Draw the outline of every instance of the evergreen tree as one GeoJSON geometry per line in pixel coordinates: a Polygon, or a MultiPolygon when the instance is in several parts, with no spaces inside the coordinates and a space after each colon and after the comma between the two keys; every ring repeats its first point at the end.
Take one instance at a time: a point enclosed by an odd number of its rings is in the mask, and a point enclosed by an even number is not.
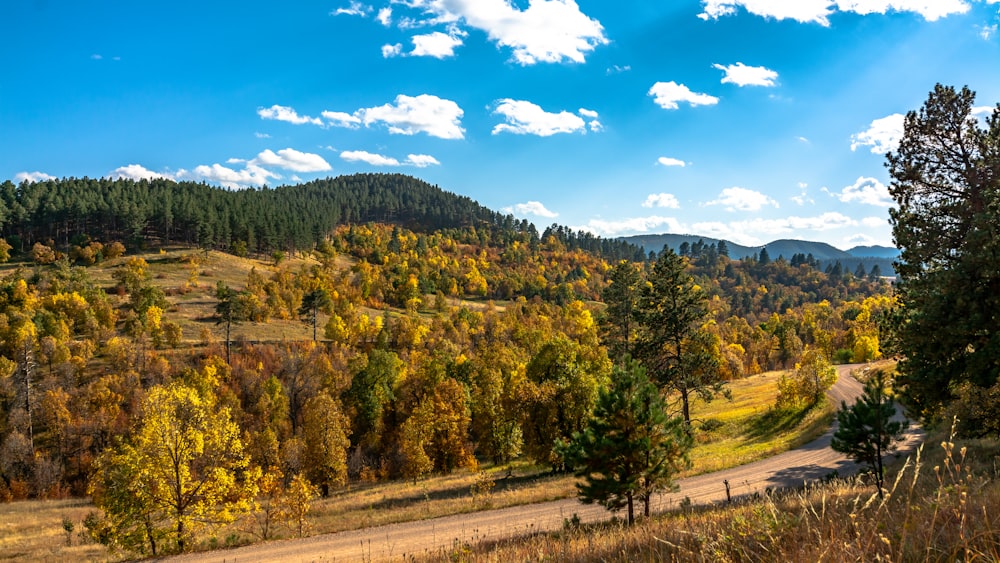
{"type": "Polygon", "coordinates": [[[723,390],[717,357],[707,352],[711,348],[707,344],[709,337],[703,327],[708,316],[707,297],[688,272],[686,260],[666,248],[651,268],[640,303],[641,331],[637,338],[636,349],[638,356],[655,381],[667,390],[679,392],[682,403],[682,411],[685,422],[690,423],[690,401],[693,392],[708,400],[723,390]]]}
{"type": "Polygon", "coordinates": [[[885,390],[887,383],[882,370],[876,370],[874,375],[865,385],[864,394],[849,408],[843,400],[837,414],[838,426],[831,443],[833,449],[851,457],[857,462],[864,464],[870,469],[874,477],[879,497],[883,497],[884,468],[883,458],[895,449],[894,443],[900,440],[908,425],[905,420],[893,420],[896,410],[892,398],[887,395],[885,390]]]}
{"type": "Polygon", "coordinates": [[[609,285],[602,291],[602,299],[607,306],[601,319],[602,336],[612,358],[621,359],[633,353],[634,337],[637,327],[639,302],[643,280],[636,264],[623,260],[614,266],[608,276],[609,285]]]}
{"type": "Polygon", "coordinates": [[[576,475],[585,481],[577,485],[580,499],[585,503],[599,503],[613,511],[626,507],[629,526],[634,523],[634,504],[636,500],[644,501],[644,514],[649,516],[649,500],[655,492],[673,489],[673,476],[690,465],[688,453],[694,441],[686,431],[684,421],[679,417],[669,418],[659,392],[647,377],[645,371],[636,361],[626,358],[623,367],[615,369],[611,388],[601,391],[593,416],[584,431],[575,433],[564,453],[569,465],[576,468],[576,475]]]}
{"type": "Polygon", "coordinates": [[[909,112],[905,119],[904,134],[897,150],[886,156],[891,179],[890,192],[898,205],[889,211],[895,240],[902,253],[896,268],[899,277],[898,292],[901,307],[898,321],[901,361],[897,380],[904,400],[924,419],[934,419],[964,381],[988,389],[1000,379],[1000,332],[996,323],[1000,315],[1000,171],[1000,106],[994,109],[984,129],[973,114],[975,94],[966,87],[959,90],[937,84],[919,112],[909,112]]]}

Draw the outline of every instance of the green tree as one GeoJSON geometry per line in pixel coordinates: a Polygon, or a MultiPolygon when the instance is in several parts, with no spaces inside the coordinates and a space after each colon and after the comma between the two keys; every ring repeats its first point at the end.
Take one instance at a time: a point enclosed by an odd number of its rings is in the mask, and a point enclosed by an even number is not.
{"type": "Polygon", "coordinates": [[[303,296],[302,303],[298,312],[299,316],[303,318],[312,325],[313,333],[313,340],[317,340],[317,325],[318,313],[321,311],[328,312],[332,304],[331,296],[327,290],[321,288],[312,291],[303,296]]]}
{"type": "Polygon", "coordinates": [[[610,356],[618,361],[633,353],[634,335],[638,324],[639,302],[643,280],[636,264],[623,260],[616,264],[608,274],[609,285],[602,291],[602,299],[607,306],[601,319],[603,342],[608,348],[610,356]]]}
{"type": "Polygon", "coordinates": [[[834,450],[849,456],[859,463],[865,464],[873,474],[879,497],[883,497],[884,468],[882,459],[895,449],[895,443],[901,440],[908,424],[905,420],[893,419],[896,412],[894,401],[886,392],[887,383],[883,370],[877,370],[865,385],[863,395],[850,407],[843,401],[837,414],[838,428],[835,432],[831,444],[834,450]]]}
{"type": "Polygon", "coordinates": [[[222,281],[218,281],[215,296],[218,300],[215,310],[218,319],[216,324],[224,324],[226,332],[226,360],[231,366],[231,332],[232,326],[248,320],[250,312],[247,306],[247,291],[237,292],[222,281]]]}
{"type": "Polygon", "coordinates": [[[612,511],[627,507],[629,526],[634,522],[634,500],[644,500],[644,514],[649,517],[649,500],[655,492],[673,489],[673,476],[691,464],[687,455],[694,442],[681,417],[667,417],[665,406],[657,388],[649,380],[644,369],[636,362],[626,357],[623,362],[625,367],[615,368],[610,389],[601,391],[594,413],[585,430],[574,434],[572,441],[565,450],[568,463],[576,468],[576,475],[585,481],[577,484],[580,499],[585,503],[599,503],[612,511]]]}
{"type": "Polygon", "coordinates": [[[240,476],[247,466],[238,426],[232,421],[229,409],[218,404],[212,392],[202,393],[178,381],[164,387],[158,386],[151,389],[142,405],[142,413],[131,439],[107,450],[99,459],[90,487],[96,503],[105,513],[109,543],[145,553],[146,542],[152,554],[159,552],[161,540],[166,540],[179,551],[184,551],[201,527],[231,522],[236,515],[249,509],[249,500],[255,492],[253,485],[241,482],[240,476]]]}
{"type": "Polygon", "coordinates": [[[704,292],[686,270],[687,261],[666,247],[650,270],[640,303],[641,328],[636,345],[637,356],[657,383],[666,389],[680,393],[683,418],[690,425],[690,401],[693,393],[709,400],[725,390],[718,363],[718,356],[711,353],[711,336],[703,327],[708,315],[707,299],[704,292]]]}
{"type": "Polygon", "coordinates": [[[1000,378],[1000,332],[995,319],[1000,318],[1000,175],[1000,104],[994,110],[983,128],[973,113],[975,94],[967,88],[957,91],[952,87],[936,85],[921,110],[908,112],[904,124],[904,135],[897,150],[887,155],[887,164],[892,180],[889,190],[897,205],[889,211],[894,238],[902,253],[898,264],[899,328],[900,375],[897,379],[904,401],[924,419],[934,419],[954,396],[954,390],[964,381],[988,389],[1000,378]]]}

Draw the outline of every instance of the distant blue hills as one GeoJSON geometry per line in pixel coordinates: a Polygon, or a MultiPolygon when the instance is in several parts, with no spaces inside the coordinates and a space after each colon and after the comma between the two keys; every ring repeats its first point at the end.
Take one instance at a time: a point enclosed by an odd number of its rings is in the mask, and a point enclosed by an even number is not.
{"type": "Polygon", "coordinates": [[[654,251],[658,252],[667,246],[677,252],[683,243],[694,244],[700,241],[707,245],[725,242],[730,258],[739,259],[758,255],[764,247],[772,260],[781,257],[789,261],[795,254],[810,255],[821,263],[821,270],[839,261],[845,270],[854,272],[860,263],[867,272],[877,263],[882,274],[887,276],[896,275],[892,264],[901,254],[897,248],[881,246],[859,246],[846,250],[841,250],[826,243],[786,239],[778,240],[756,247],[740,245],[727,240],[694,235],[665,234],[625,236],[621,239],[643,248],[644,252],[654,251]]]}

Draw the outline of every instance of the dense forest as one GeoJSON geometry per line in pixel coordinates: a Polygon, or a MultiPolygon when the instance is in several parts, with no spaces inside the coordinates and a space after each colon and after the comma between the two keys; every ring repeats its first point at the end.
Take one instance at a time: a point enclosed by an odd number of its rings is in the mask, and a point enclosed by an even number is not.
{"type": "MultiPolygon", "coordinates": [[[[618,305],[634,291],[637,313],[649,312],[657,300],[645,287],[682,287],[661,282],[663,268],[683,277],[696,314],[686,324],[677,353],[697,355],[699,383],[662,379],[663,388],[685,393],[722,388],[726,381],[772,369],[794,367],[807,352],[834,361],[868,361],[882,355],[884,318],[895,302],[889,284],[864,272],[822,272],[809,262],[767,258],[732,260],[715,244],[644,254],[632,246],[553,226],[543,232],[406,176],[354,176],[271,190],[232,192],[203,185],[96,180],[66,180],[4,186],[2,257],[12,259],[0,286],[0,500],[93,494],[106,516],[90,523],[97,538],[139,552],[181,549],[214,508],[245,509],[224,499],[252,499],[276,482],[282,490],[307,481],[326,494],[350,481],[393,479],[521,458],[555,470],[568,470],[558,445],[585,426],[624,352],[618,305]],[[141,466],[161,467],[156,437],[180,425],[197,436],[205,450],[192,466],[187,493],[171,500],[177,527],[169,542],[160,527],[167,513],[143,493],[169,495],[141,466]],[[276,342],[231,341],[230,328],[296,319],[306,324],[315,338],[276,342]],[[229,284],[200,275],[218,255],[208,248],[222,249],[251,264],[242,283],[229,284]],[[185,335],[180,304],[193,299],[212,303],[214,329],[185,335]],[[174,264],[181,280],[152,272],[155,254],[133,249],[191,242],[174,264]]],[[[636,323],[637,343],[659,322],[649,315],[636,323]]]]}
{"type": "MultiPolygon", "coordinates": [[[[400,225],[419,232],[469,228],[481,242],[508,243],[514,240],[538,241],[539,235],[531,223],[487,209],[466,197],[453,194],[409,176],[397,174],[359,174],[270,189],[229,190],[198,183],[158,179],[150,181],[72,178],[14,185],[10,180],[0,184],[0,235],[17,250],[24,251],[37,241],[68,247],[77,235],[102,240],[116,240],[132,245],[174,242],[227,251],[268,255],[274,251],[309,250],[338,225],[377,222],[400,225]]],[[[635,259],[639,249],[632,245],[554,226],[552,231],[566,244],[600,254],[609,259],[635,259]]]]}

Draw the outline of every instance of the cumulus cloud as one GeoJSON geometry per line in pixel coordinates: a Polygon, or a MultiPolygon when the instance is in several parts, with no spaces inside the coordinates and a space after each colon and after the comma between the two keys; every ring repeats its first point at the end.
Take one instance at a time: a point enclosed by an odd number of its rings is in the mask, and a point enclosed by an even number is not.
{"type": "Polygon", "coordinates": [[[670,167],[685,167],[687,163],[685,161],[675,158],[662,156],[657,159],[657,163],[663,166],[670,167]]]}
{"type": "Polygon", "coordinates": [[[903,135],[905,118],[903,114],[896,113],[885,117],[873,120],[868,129],[851,136],[851,150],[855,151],[860,147],[869,146],[873,154],[884,154],[896,148],[903,135]]]}
{"type": "Polygon", "coordinates": [[[364,162],[373,166],[401,166],[405,165],[423,168],[434,165],[440,165],[440,163],[434,156],[419,154],[408,154],[406,161],[402,162],[395,158],[365,151],[342,151],[340,157],[344,160],[352,162],[364,162]]]}
{"type": "Polygon", "coordinates": [[[692,107],[702,105],[714,105],[718,103],[718,98],[707,94],[694,92],[684,85],[671,81],[669,82],[657,82],[648,90],[648,95],[653,96],[655,103],[665,109],[672,110],[678,109],[680,102],[689,103],[692,107]]]}
{"type": "Polygon", "coordinates": [[[204,165],[197,166],[192,172],[182,171],[177,172],[177,177],[188,177],[217,183],[230,189],[241,189],[250,186],[262,186],[267,184],[268,179],[280,179],[281,176],[254,164],[249,164],[242,170],[236,170],[216,163],[210,166],[204,165]]]}
{"type": "Polygon", "coordinates": [[[352,0],[347,8],[342,7],[335,10],[331,15],[339,16],[340,15],[345,15],[365,17],[373,11],[373,8],[352,0]]]}
{"type": "Polygon", "coordinates": [[[440,165],[440,163],[437,159],[430,155],[418,154],[409,154],[407,157],[407,163],[418,168],[423,168],[434,165],[435,166],[440,165]]]}
{"type": "Polygon", "coordinates": [[[858,222],[840,213],[830,212],[812,217],[801,217],[795,216],[773,219],[755,219],[746,221],[722,222],[700,222],[691,225],[688,232],[694,232],[700,235],[722,238],[744,245],[757,246],[779,237],[802,231],[824,232],[838,229],[858,226],[858,222]]]}
{"type": "Polygon", "coordinates": [[[845,203],[850,203],[855,202],[863,204],[884,207],[889,207],[893,205],[894,201],[889,193],[888,188],[875,178],[865,177],[859,177],[853,185],[845,187],[838,193],[831,192],[832,196],[845,203]]]}
{"type": "MultiPolygon", "coordinates": [[[[539,106],[531,102],[522,100],[500,99],[493,113],[503,116],[506,122],[496,125],[492,131],[494,135],[505,132],[519,134],[531,134],[545,137],[560,133],[566,133],[585,132],[587,125],[585,120],[579,116],[567,111],[556,113],[546,112],[539,106]]],[[[587,117],[596,117],[596,112],[582,109],[587,117]]],[[[596,119],[592,119],[592,123],[600,124],[596,119]]]]}
{"type": "Polygon", "coordinates": [[[400,163],[397,159],[378,154],[371,153],[366,151],[342,151],[339,158],[351,162],[364,162],[373,166],[399,166],[400,163]]]}
{"type": "Polygon", "coordinates": [[[376,18],[382,25],[387,27],[391,25],[392,21],[392,11],[391,7],[382,7],[378,12],[376,18]]]}
{"type": "Polygon", "coordinates": [[[385,58],[391,58],[402,54],[402,44],[398,43],[394,44],[386,44],[381,47],[382,56],[385,58]]]}
{"type": "Polygon", "coordinates": [[[548,218],[556,218],[558,214],[547,209],[541,202],[535,201],[528,201],[528,202],[516,204],[512,206],[503,208],[503,212],[521,216],[528,215],[533,215],[548,218]]]}
{"type": "Polygon", "coordinates": [[[800,190],[799,195],[791,197],[792,201],[801,206],[802,206],[808,203],[811,204],[815,203],[815,200],[808,196],[808,185],[804,183],[799,183],[798,186],[800,190]]]}
{"type": "Polygon", "coordinates": [[[129,179],[138,181],[144,179],[148,180],[157,179],[168,179],[173,180],[174,176],[167,173],[159,173],[149,170],[138,164],[131,164],[114,169],[107,176],[112,179],[129,179]]]}
{"type": "MultiPolygon", "coordinates": [[[[512,49],[512,60],[522,65],[532,65],[538,63],[557,63],[567,61],[583,63],[587,55],[597,47],[609,43],[600,22],[582,13],[575,0],[531,0],[525,10],[520,10],[508,0],[407,0],[400,3],[432,16],[426,24],[447,23],[463,24],[487,32],[488,38],[500,46],[512,49]]],[[[419,25],[403,21],[401,25],[419,25]]]]}
{"type": "Polygon", "coordinates": [[[579,108],[577,113],[581,116],[590,120],[587,124],[589,129],[594,132],[599,132],[603,130],[603,125],[599,120],[599,113],[596,111],[583,108],[579,108]]]}
{"type": "Polygon", "coordinates": [[[918,13],[927,21],[935,21],[948,15],[965,13],[971,8],[967,0],[761,0],[703,0],[704,11],[698,17],[707,20],[733,15],[741,8],[754,15],[780,20],[790,19],[803,23],[815,23],[825,26],[830,26],[829,16],[836,11],[857,13],[861,15],[884,14],[890,11],[918,13]]]}
{"type": "Polygon", "coordinates": [[[305,116],[300,116],[293,108],[279,105],[274,105],[269,108],[258,108],[257,113],[263,119],[282,121],[298,125],[305,124],[323,125],[322,119],[305,116]]]}
{"type": "Polygon", "coordinates": [[[741,87],[748,86],[760,86],[771,87],[775,85],[775,80],[778,76],[777,72],[762,66],[758,67],[745,66],[741,61],[731,65],[714,64],[713,67],[724,72],[725,76],[722,78],[721,83],[731,83],[741,87]]]}
{"type": "Polygon", "coordinates": [[[723,190],[717,199],[707,202],[704,206],[720,205],[724,206],[728,211],[758,211],[765,206],[769,206],[778,207],[778,203],[768,196],[760,192],[740,187],[731,187],[723,190]]]}
{"type": "Polygon", "coordinates": [[[657,194],[651,194],[647,196],[646,200],[642,203],[642,207],[651,208],[655,207],[660,208],[670,208],[677,209],[681,206],[675,195],[667,193],[659,193],[657,194]]]}
{"type": "Polygon", "coordinates": [[[463,139],[465,130],[461,126],[461,118],[465,112],[453,101],[426,94],[413,97],[400,94],[395,99],[395,103],[369,108],[360,109],[354,114],[367,127],[376,124],[385,124],[391,134],[413,135],[422,132],[434,137],[446,139],[463,139]]]}
{"type": "Polygon", "coordinates": [[[359,127],[361,123],[361,119],[358,117],[349,113],[333,111],[324,111],[320,113],[330,126],[355,129],[359,127]]]}
{"type": "Polygon", "coordinates": [[[417,35],[412,38],[414,49],[408,54],[411,56],[427,56],[441,59],[453,56],[455,48],[463,44],[462,36],[465,34],[456,31],[448,34],[436,31],[429,34],[417,35]]]}
{"type": "Polygon", "coordinates": [[[319,155],[311,153],[304,153],[291,148],[286,148],[273,152],[269,148],[258,154],[256,158],[250,161],[248,165],[265,165],[303,173],[327,171],[332,169],[331,165],[319,155]]]}
{"type": "Polygon", "coordinates": [[[24,171],[15,174],[14,179],[17,183],[25,182],[26,181],[30,183],[40,182],[50,180],[55,180],[55,177],[43,172],[37,171],[32,172],[24,171]]]}

